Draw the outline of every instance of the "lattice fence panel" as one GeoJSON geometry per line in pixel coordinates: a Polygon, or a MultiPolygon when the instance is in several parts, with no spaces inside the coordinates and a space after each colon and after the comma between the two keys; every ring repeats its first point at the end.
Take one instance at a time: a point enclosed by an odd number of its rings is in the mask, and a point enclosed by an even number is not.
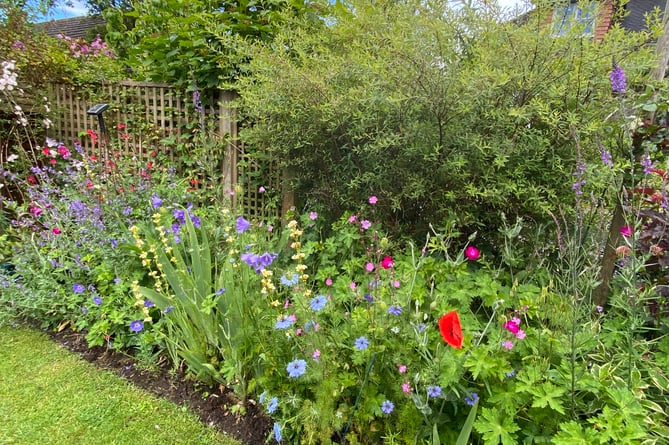
{"type": "Polygon", "coordinates": [[[245,152],[243,147],[237,145],[237,117],[233,106],[234,92],[218,90],[202,95],[202,114],[195,110],[192,96],[162,83],[132,82],[104,83],[94,95],[87,94],[68,85],[52,85],[50,89],[54,124],[48,135],[69,145],[77,139],[87,152],[101,156],[105,154],[98,144],[94,145],[86,132],[90,130],[100,133],[97,116],[87,115],[87,110],[96,103],[106,103],[110,106],[103,114],[104,122],[109,136],[113,142],[108,147],[124,155],[134,156],[140,159],[150,159],[153,152],[162,153],[177,163],[187,161],[190,154],[197,150],[201,171],[216,172],[222,189],[226,192],[233,190],[240,184],[242,191],[234,199],[248,217],[259,220],[277,220],[281,215],[281,174],[273,160],[259,160],[245,152]],[[222,145],[215,147],[199,146],[198,131],[207,132],[208,142],[222,145]],[[268,191],[260,194],[260,185],[268,191]]]}

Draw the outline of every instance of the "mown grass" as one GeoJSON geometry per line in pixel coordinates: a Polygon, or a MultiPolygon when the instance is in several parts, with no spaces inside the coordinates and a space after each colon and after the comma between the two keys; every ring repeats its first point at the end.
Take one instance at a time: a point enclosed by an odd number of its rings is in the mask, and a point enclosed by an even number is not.
{"type": "Polygon", "coordinates": [[[0,444],[28,445],[33,444],[139,445],[150,444],[199,444],[238,445],[239,443],[202,424],[196,416],[168,401],[159,399],[135,387],[110,372],[98,369],[55,344],[39,331],[24,327],[14,328],[0,326],[0,444]]]}

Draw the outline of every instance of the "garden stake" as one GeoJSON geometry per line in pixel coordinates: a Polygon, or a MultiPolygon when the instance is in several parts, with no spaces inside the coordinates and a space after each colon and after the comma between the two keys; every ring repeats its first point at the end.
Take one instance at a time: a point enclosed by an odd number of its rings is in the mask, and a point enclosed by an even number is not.
{"type": "Polygon", "coordinates": [[[342,433],[342,443],[346,443],[345,439],[351,424],[352,418],[356,410],[364,388],[371,370],[377,353],[373,353],[369,364],[362,382],[360,391],[356,398],[352,411],[342,433]]]}

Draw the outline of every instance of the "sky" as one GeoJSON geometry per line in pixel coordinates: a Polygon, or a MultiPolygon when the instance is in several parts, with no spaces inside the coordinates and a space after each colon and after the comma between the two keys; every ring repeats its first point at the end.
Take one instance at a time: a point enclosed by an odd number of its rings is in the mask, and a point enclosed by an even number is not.
{"type": "Polygon", "coordinates": [[[46,16],[41,16],[37,18],[37,22],[61,19],[87,15],[88,11],[87,10],[85,1],[77,0],[72,0],[65,2],[60,0],[58,7],[52,8],[46,16]],[[66,2],[69,5],[65,5],[66,2]]]}
{"type": "MultiPolygon", "coordinates": [[[[79,0],[72,0],[68,1],[60,1],[58,7],[52,9],[49,14],[38,18],[37,21],[46,21],[56,19],[68,18],[87,15],[87,10],[85,1],[79,0]],[[66,2],[69,5],[65,5],[66,2]]],[[[516,7],[520,7],[526,11],[528,4],[528,0],[498,0],[501,7],[506,10],[514,10],[516,7]]]]}

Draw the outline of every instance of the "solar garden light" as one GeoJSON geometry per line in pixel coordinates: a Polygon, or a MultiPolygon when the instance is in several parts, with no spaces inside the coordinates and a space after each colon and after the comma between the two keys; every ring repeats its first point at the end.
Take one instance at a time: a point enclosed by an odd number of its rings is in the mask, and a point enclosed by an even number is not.
{"type": "Polygon", "coordinates": [[[91,108],[87,110],[87,114],[97,116],[98,120],[101,137],[101,140],[104,145],[105,155],[106,159],[107,141],[107,132],[103,116],[103,112],[107,110],[109,106],[107,103],[102,103],[100,104],[94,104],[91,108]]]}

